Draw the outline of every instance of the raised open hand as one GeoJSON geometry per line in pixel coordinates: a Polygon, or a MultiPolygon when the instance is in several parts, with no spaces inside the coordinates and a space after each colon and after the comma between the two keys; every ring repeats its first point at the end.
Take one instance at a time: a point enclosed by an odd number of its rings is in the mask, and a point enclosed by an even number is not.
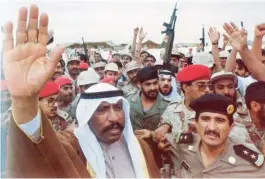
{"type": "Polygon", "coordinates": [[[147,34],[148,33],[144,33],[143,31],[143,27],[140,28],[139,39],[142,41],[144,39],[147,34]]]}
{"type": "Polygon", "coordinates": [[[134,30],[134,34],[137,35],[139,31],[139,28],[137,26],[134,30]]]}
{"type": "Polygon", "coordinates": [[[227,34],[224,34],[224,37],[228,39],[230,44],[237,50],[240,51],[246,47],[247,47],[247,34],[245,29],[243,27],[240,31],[238,28],[235,24],[231,22],[230,24],[226,23],[223,26],[223,27],[227,34]]]}
{"type": "Polygon", "coordinates": [[[265,23],[264,23],[257,25],[255,28],[255,36],[258,37],[262,38],[265,34],[265,23]]]}
{"type": "Polygon", "coordinates": [[[220,38],[220,34],[214,27],[210,27],[208,34],[209,37],[212,43],[218,43],[218,42],[220,38]]]}
{"type": "Polygon", "coordinates": [[[48,39],[48,14],[41,14],[38,21],[39,12],[38,8],[35,4],[30,7],[29,23],[27,28],[28,9],[23,7],[19,10],[19,14],[16,35],[16,47],[14,47],[14,42],[12,33],[13,29],[13,24],[10,22],[7,23],[4,28],[4,50],[3,67],[4,73],[7,83],[8,89],[12,97],[30,97],[37,96],[39,92],[42,88],[46,82],[53,74],[58,61],[60,60],[60,57],[64,50],[63,48],[59,47],[53,50],[51,58],[49,59],[46,58],[46,46],[48,39]]]}

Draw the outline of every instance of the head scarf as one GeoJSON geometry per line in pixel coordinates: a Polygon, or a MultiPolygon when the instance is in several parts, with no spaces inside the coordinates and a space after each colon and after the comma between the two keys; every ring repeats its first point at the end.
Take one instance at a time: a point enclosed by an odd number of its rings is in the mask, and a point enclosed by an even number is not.
{"type": "Polygon", "coordinates": [[[116,87],[106,83],[100,83],[91,87],[85,91],[85,94],[94,94],[96,95],[91,95],[93,99],[87,99],[81,97],[80,101],[78,104],[76,113],[79,127],[75,129],[74,133],[78,140],[82,150],[88,162],[95,173],[95,178],[106,178],[106,173],[105,162],[102,149],[96,137],[89,127],[88,122],[95,111],[100,104],[104,101],[111,103],[116,103],[120,100],[122,100],[123,108],[125,116],[125,125],[124,129],[122,133],[125,139],[131,158],[135,174],[137,178],[144,178],[149,177],[148,174],[146,165],[142,151],[137,139],[134,135],[130,119],[130,113],[129,111],[130,107],[128,101],[124,97],[116,95],[119,91],[116,87]],[[102,94],[100,97],[100,92],[102,94]]]}

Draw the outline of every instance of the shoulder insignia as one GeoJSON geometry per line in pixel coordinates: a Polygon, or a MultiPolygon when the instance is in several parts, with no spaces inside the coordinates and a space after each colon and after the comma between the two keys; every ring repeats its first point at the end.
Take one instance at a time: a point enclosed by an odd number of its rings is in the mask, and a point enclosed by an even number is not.
{"type": "Polygon", "coordinates": [[[177,134],[175,137],[175,142],[181,144],[189,144],[193,142],[193,137],[192,133],[190,133],[184,132],[186,133],[177,134]]]}
{"type": "Polygon", "coordinates": [[[261,167],[264,163],[264,156],[261,154],[257,152],[252,150],[241,144],[239,145],[237,145],[233,146],[235,153],[242,158],[248,161],[254,165],[258,167],[261,167]]]}
{"type": "Polygon", "coordinates": [[[58,116],[62,118],[66,121],[72,120],[71,119],[70,115],[66,112],[62,110],[57,110],[57,112],[56,112],[58,116]]]}

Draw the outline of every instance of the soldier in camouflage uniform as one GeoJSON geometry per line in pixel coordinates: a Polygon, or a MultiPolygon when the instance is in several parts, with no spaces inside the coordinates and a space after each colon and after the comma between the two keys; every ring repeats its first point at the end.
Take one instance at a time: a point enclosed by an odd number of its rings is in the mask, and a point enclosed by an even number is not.
{"type": "Polygon", "coordinates": [[[210,70],[206,66],[200,65],[192,65],[187,67],[180,71],[177,75],[177,79],[181,84],[181,88],[185,96],[183,100],[176,102],[171,102],[161,117],[160,126],[155,132],[155,136],[154,140],[158,142],[162,138],[163,138],[165,133],[172,131],[173,133],[177,133],[190,130],[194,130],[193,121],[195,117],[195,113],[189,106],[190,101],[196,99],[202,95],[208,92],[208,82],[210,78],[210,70]],[[196,71],[196,73],[193,72],[196,71]]]}
{"type": "Polygon", "coordinates": [[[65,76],[61,76],[54,81],[59,87],[60,88],[58,100],[58,109],[62,110],[68,113],[70,113],[70,112],[72,108],[72,104],[71,104],[74,98],[73,92],[74,93],[72,85],[72,80],[69,78],[65,76]]]}
{"type": "Polygon", "coordinates": [[[126,83],[122,89],[123,93],[124,91],[125,96],[129,96],[127,95],[132,94],[140,91],[138,87],[137,86],[137,80],[136,75],[138,71],[139,71],[141,66],[134,61],[127,63],[127,67],[126,72],[129,80],[130,81],[126,83]]]}
{"type": "Polygon", "coordinates": [[[245,98],[246,104],[248,108],[249,112],[249,116],[252,121],[254,125],[248,128],[249,134],[251,139],[258,149],[265,155],[265,82],[257,82],[250,84],[247,88],[245,98]]]}
{"type": "MultiPolygon", "coordinates": [[[[250,148],[244,145],[239,141],[228,138],[229,133],[233,127],[233,115],[236,111],[236,105],[234,101],[222,95],[212,94],[206,94],[201,97],[191,102],[190,106],[196,113],[195,123],[198,133],[199,134],[187,133],[179,133],[178,135],[166,134],[166,142],[170,144],[169,151],[170,157],[173,163],[169,177],[186,178],[255,178],[265,178],[265,171],[264,156],[254,148],[250,148]]],[[[165,144],[161,143],[160,146],[165,144]]]]}
{"type": "Polygon", "coordinates": [[[59,131],[66,130],[64,129],[71,128],[75,128],[75,121],[67,112],[60,110],[57,109],[58,101],[59,86],[56,83],[52,82],[47,82],[43,89],[41,91],[39,95],[39,102],[40,108],[43,112],[49,119],[54,129],[54,130],[59,131]]]}

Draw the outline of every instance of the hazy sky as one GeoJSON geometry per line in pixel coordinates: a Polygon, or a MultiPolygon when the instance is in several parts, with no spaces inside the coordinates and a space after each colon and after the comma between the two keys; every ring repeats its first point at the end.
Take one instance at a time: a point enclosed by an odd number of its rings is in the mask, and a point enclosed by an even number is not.
{"type": "Polygon", "coordinates": [[[179,9],[177,13],[178,18],[176,23],[175,38],[175,42],[198,42],[201,35],[201,28],[204,23],[206,33],[211,25],[217,27],[222,33],[223,29],[222,26],[224,22],[232,21],[240,25],[240,21],[244,21],[244,25],[249,33],[249,40],[253,40],[253,34],[254,26],[259,23],[265,22],[265,1],[217,1],[213,0],[209,1],[197,1],[151,0],[121,0],[123,1],[107,0],[103,1],[97,0],[91,1],[33,0],[0,0],[0,19],[1,25],[8,20],[17,21],[17,14],[19,7],[24,6],[28,7],[33,3],[37,4],[40,8],[40,12],[45,12],[49,14],[50,22],[50,28],[54,29],[55,37],[55,44],[60,43],[81,42],[81,37],[84,37],[85,41],[100,41],[111,40],[115,43],[131,42],[133,35],[133,28],[137,26],[143,26],[147,34],[147,38],[159,43],[163,40],[163,36],[161,32],[165,28],[161,25],[165,21],[169,21],[175,2],[178,2],[179,9]]]}

